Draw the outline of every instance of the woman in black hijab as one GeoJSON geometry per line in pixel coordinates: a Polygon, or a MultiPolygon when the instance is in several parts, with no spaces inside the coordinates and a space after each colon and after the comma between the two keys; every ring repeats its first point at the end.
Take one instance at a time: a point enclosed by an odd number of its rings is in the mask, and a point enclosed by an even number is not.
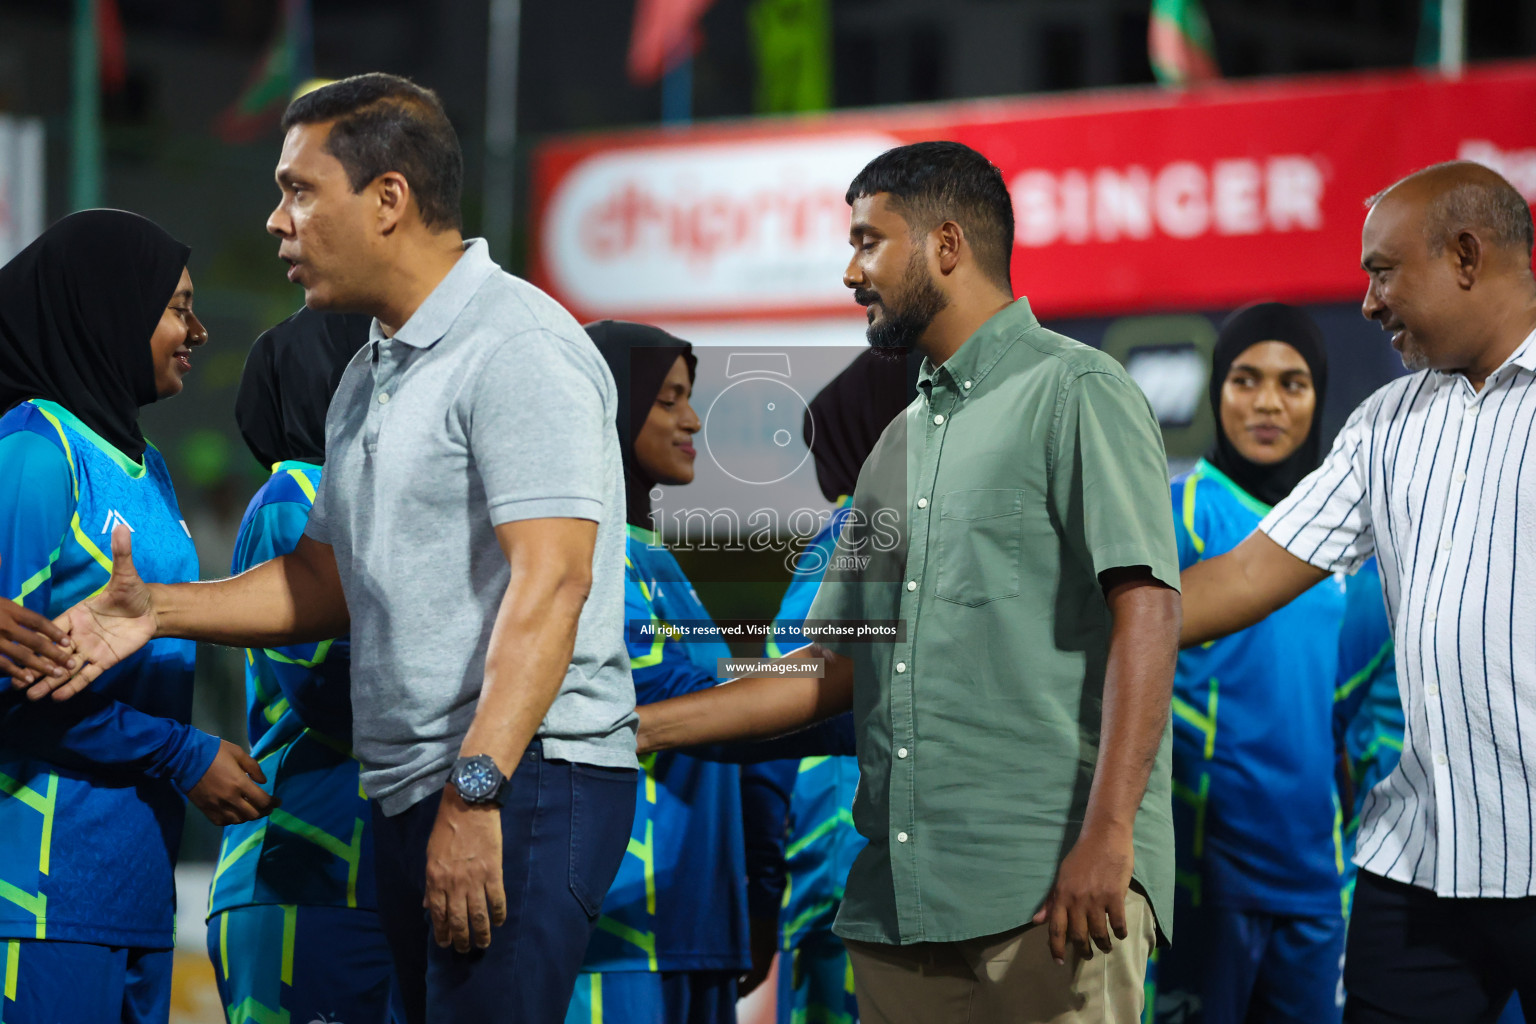
{"type": "Polygon", "coordinates": [[[104,440],[137,463],[146,449],[137,416],[140,407],[180,392],[182,379],[191,367],[191,350],[207,341],[207,333],[192,311],[192,287],[186,264],[191,250],[146,218],[118,210],[91,210],[64,217],[0,270],[0,412],[29,399],[47,399],[65,407],[104,440]]]}
{"type": "MultiPolygon", "coordinates": [[[[1346,589],[1330,578],[1254,626],[1179,655],[1175,676],[1172,757],[1176,867],[1182,880],[1174,899],[1181,941],[1158,958],[1156,979],[1160,1006],[1204,1005],[1207,1019],[1307,1021],[1311,1024],[1338,1024],[1344,925],[1347,850],[1338,828],[1334,715],[1346,589]]],[[[1327,368],[1320,332],[1305,311],[1278,302],[1243,307],[1223,323],[1213,357],[1210,398],[1217,420],[1217,437],[1208,455],[1171,485],[1181,570],[1230,550],[1253,533],[1273,505],[1283,499],[1318,465],[1327,368]]]]}
{"type": "Polygon", "coordinates": [[[304,308],[258,337],[249,354],[237,394],[235,410],[236,423],[253,456],[268,472],[279,462],[294,461],[323,467],[325,450],[325,417],[342,375],[354,354],[368,342],[371,319],[368,315],[321,313],[304,308]]]}
{"type": "Polygon", "coordinates": [[[1276,302],[1252,304],[1233,313],[1221,327],[1213,355],[1208,395],[1217,421],[1216,438],[1205,460],[1264,505],[1274,506],[1320,464],[1322,415],[1327,386],[1327,364],[1321,334],[1309,315],[1299,308],[1276,302]]]}
{"type": "MultiPolygon", "coordinates": [[[[657,484],[686,484],[693,480],[694,449],[686,443],[673,444],[674,452],[665,451],[661,445],[648,445],[642,436],[648,421],[656,410],[662,387],[681,359],[690,392],[698,366],[691,344],[650,325],[605,319],[588,325],[586,329],[613,373],[618,389],[617,423],[625,475],[626,517],[628,524],[652,530],[650,490],[657,484]]],[[[686,433],[690,438],[700,427],[695,415],[687,425],[673,424],[673,433],[686,433]]],[[[664,401],[675,402],[675,396],[664,401]]]]}
{"type": "MultiPolygon", "coordinates": [[[[291,934],[299,947],[326,951],[323,957],[297,957],[274,1008],[302,1021],[320,1004],[342,1021],[389,1021],[394,980],[388,945],[379,919],[373,873],[312,843],[298,843],[259,822],[226,827],[218,861],[242,866],[219,875],[210,892],[208,950],[227,1015],[251,1000],[271,999],[271,976],[264,958],[274,935],[291,934]]],[[[255,459],[273,475],[253,498],[240,525],[231,571],[238,573],[291,551],[303,535],[323,470],[326,414],[339,382],[354,354],[367,343],[371,316],[318,313],[306,308],[259,336],[248,355],[236,402],[235,420],[255,459]]],[[[287,808],[300,808],[307,824],[329,834],[358,836],[356,850],[367,851],[372,845],[372,813],[359,788],[360,764],[351,754],[350,647],[345,637],[273,650],[249,649],[245,660],[250,750],[264,764],[278,766],[269,790],[287,808]]]]}
{"type": "MultiPolygon", "coordinates": [[[[132,542],[138,574],[152,583],[196,581],[198,563],[164,461],[138,428],[139,407],[179,392],[194,350],[208,339],[193,310],[187,247],[144,218],[120,211],[94,210],[65,217],[0,270],[0,540],[0,610],[10,619],[17,605],[50,620],[110,583],[113,564],[106,553],[132,542]]],[[[10,866],[41,855],[52,867],[25,884],[36,910],[13,905],[5,934],[38,934],[19,964],[22,1019],[119,1020],[125,1005],[169,1006],[175,899],[174,866],[188,800],[217,824],[257,817],[267,809],[260,767],[239,748],[189,726],[195,646],[164,637],[100,675],[90,688],[67,703],[28,700],[15,690],[0,694],[0,769],[28,792],[48,792],[42,839],[32,821],[9,815],[1,854],[10,866]]]]}

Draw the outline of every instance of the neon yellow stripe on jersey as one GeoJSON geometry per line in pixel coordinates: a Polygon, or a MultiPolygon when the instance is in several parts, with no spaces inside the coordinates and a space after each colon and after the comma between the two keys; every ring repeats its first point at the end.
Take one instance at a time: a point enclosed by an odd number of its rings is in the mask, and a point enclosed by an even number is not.
{"type": "Polygon", "coordinates": [[[315,652],[311,660],[290,658],[273,649],[264,649],[264,653],[277,662],[309,669],[317,667],[326,661],[335,640],[326,640],[317,644],[315,652]]]}
{"type": "Polygon", "coordinates": [[[269,819],[272,825],[293,833],[334,855],[345,860],[354,859],[360,855],[361,837],[359,832],[355,832],[354,842],[350,845],[319,828],[278,807],[272,811],[269,819]]]}
{"type": "Polygon", "coordinates": [[[42,893],[29,893],[0,878],[0,897],[20,907],[33,915],[36,920],[36,938],[41,940],[46,938],[46,912],[47,896],[42,893]]]}
{"type": "Polygon", "coordinates": [[[1196,530],[1195,525],[1196,496],[1197,486],[1203,475],[1198,465],[1185,480],[1182,507],[1182,521],[1197,555],[1204,555],[1205,543],[1196,530]]]}
{"type": "Polygon", "coordinates": [[[62,424],[55,416],[46,409],[34,403],[34,406],[55,429],[63,446],[66,457],[70,470],[74,498],[77,504],[79,500],[79,492],[78,473],[72,449],[62,424]]]}
{"type": "Polygon", "coordinates": [[[38,812],[43,818],[41,832],[39,859],[39,873],[49,875],[52,829],[56,804],[58,777],[53,773],[48,773],[46,793],[41,793],[7,775],[0,773],[0,791],[38,812]]]}
{"type": "Polygon", "coordinates": [[[835,901],[827,900],[818,903],[808,908],[792,921],[784,926],[784,940],[787,948],[791,937],[812,920],[835,906],[835,901]]]}
{"type": "Polygon", "coordinates": [[[284,915],[283,943],[281,965],[281,979],[284,984],[291,986],[293,982],[293,967],[296,936],[297,905],[281,905],[284,915]]]}
{"type": "Polygon", "coordinates": [[[229,913],[225,911],[219,915],[220,919],[219,936],[219,946],[223,977],[227,981],[229,977],[229,965],[227,937],[229,913]]]}
{"type": "Polygon", "coordinates": [[[841,824],[854,825],[850,809],[840,807],[836,814],[824,820],[794,843],[790,845],[786,851],[786,857],[792,858],[818,839],[832,831],[841,824]]]}
{"type": "Polygon", "coordinates": [[[239,1004],[228,1009],[229,1024],[290,1024],[290,1016],[288,1010],[275,1010],[261,1003],[253,997],[248,997],[239,1004]]]}
{"type": "Polygon", "coordinates": [[[19,595],[12,599],[18,606],[43,583],[50,579],[54,563],[62,556],[62,545],[53,551],[44,567],[23,583],[19,595]]]}
{"type": "Polygon", "coordinates": [[[312,505],[316,499],[316,493],[313,486],[303,472],[299,470],[291,469],[287,472],[295,481],[312,505]]]}
{"type": "Polygon", "coordinates": [[[1213,758],[1217,727],[1218,697],[1218,680],[1213,676],[1208,682],[1208,702],[1206,712],[1203,714],[1191,704],[1175,695],[1172,701],[1172,707],[1175,715],[1201,731],[1205,736],[1204,755],[1206,760],[1213,758]]]}
{"type": "Polygon", "coordinates": [[[1345,699],[1351,694],[1362,684],[1374,676],[1386,658],[1392,651],[1393,641],[1389,638],[1364,667],[1352,676],[1335,691],[1334,699],[1335,703],[1345,699]]]}
{"type": "Polygon", "coordinates": [[[239,844],[218,862],[211,884],[211,888],[217,885],[218,880],[225,871],[247,853],[258,846],[263,840],[269,820],[263,819],[256,830],[239,844]]]}
{"type": "Polygon", "coordinates": [[[589,999],[591,1010],[591,1024],[603,1024],[602,977],[601,973],[592,973],[590,977],[590,990],[589,999]]]}
{"type": "Polygon", "coordinates": [[[809,771],[830,760],[830,757],[825,755],[820,755],[816,756],[809,756],[802,759],[799,765],[798,773],[804,773],[809,771]]]}
{"type": "Polygon", "coordinates": [[[658,971],[655,934],[650,932],[642,932],[614,920],[606,916],[600,916],[596,927],[600,930],[605,931],[639,948],[647,954],[649,971],[658,971]]]}
{"type": "Polygon", "coordinates": [[[16,940],[9,940],[7,944],[7,961],[4,986],[4,995],[5,999],[15,1002],[17,998],[17,987],[19,964],[20,942],[16,940]]]}

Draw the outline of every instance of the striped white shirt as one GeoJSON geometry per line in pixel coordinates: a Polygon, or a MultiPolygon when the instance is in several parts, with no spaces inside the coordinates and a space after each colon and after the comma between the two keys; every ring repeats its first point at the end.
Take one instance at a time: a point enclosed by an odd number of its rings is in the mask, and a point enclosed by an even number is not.
{"type": "Polygon", "coordinates": [[[1351,572],[1376,553],[1389,617],[1393,625],[1399,686],[1406,722],[1403,756],[1395,770],[1372,790],[1365,800],[1354,861],[1366,871],[1450,897],[1520,897],[1536,894],[1536,558],[1536,444],[1536,337],[1534,332],[1476,393],[1462,375],[1425,371],[1395,380],[1372,395],[1353,412],[1324,463],[1267,516],[1259,528],[1288,551],[1322,570],[1351,572]]]}

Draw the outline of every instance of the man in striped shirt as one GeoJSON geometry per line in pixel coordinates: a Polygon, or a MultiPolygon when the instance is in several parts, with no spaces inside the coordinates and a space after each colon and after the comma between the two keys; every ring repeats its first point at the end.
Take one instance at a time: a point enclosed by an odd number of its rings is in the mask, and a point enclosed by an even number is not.
{"type": "Polygon", "coordinates": [[[1402,760],[1365,801],[1355,859],[1361,868],[1347,946],[1345,1020],[1351,1024],[1418,1021],[1436,1024],[1492,1020],[1516,989],[1527,1006],[1536,1004],[1536,857],[1536,736],[1526,752],[1521,729],[1536,727],[1536,458],[1526,459],[1536,414],[1536,286],[1531,274],[1532,219],[1524,198],[1499,175],[1480,165],[1458,162],[1422,169],[1368,201],[1361,262],[1370,279],[1361,312],[1387,330],[1411,373],[1379,390],[1354,411],[1326,460],[1231,553],[1196,565],[1183,575],[1184,646],[1246,628],[1335,571],[1353,572],[1375,553],[1395,639],[1406,724],[1402,760]]]}

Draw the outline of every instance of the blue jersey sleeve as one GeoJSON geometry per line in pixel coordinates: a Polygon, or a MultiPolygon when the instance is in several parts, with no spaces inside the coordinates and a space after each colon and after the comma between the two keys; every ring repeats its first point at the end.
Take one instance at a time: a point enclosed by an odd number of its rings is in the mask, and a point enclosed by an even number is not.
{"type": "Polygon", "coordinates": [[[741,794],[745,839],[748,909],[752,917],[776,917],[781,904],[786,881],[786,847],[790,798],[799,770],[799,761],[782,760],[744,767],[741,773],[741,794]]]}
{"type": "MultiPolygon", "coordinates": [[[[85,771],[119,771],[169,779],[185,794],[202,778],[218,750],[218,739],[181,723],[148,714],[89,690],[65,703],[27,701],[18,691],[8,689],[0,698],[0,745],[59,765],[85,771]]],[[[39,613],[50,613],[52,601],[52,568],[75,513],[74,483],[67,458],[61,448],[40,435],[22,430],[0,439],[0,463],[8,467],[0,488],[0,592],[39,613]]]]}
{"type": "Polygon", "coordinates": [[[52,595],[52,567],[68,532],[75,509],[72,474],[66,456],[58,445],[30,431],[19,431],[0,438],[0,464],[6,467],[4,482],[0,482],[0,594],[40,614],[48,614],[52,595]]]}
{"type": "Polygon", "coordinates": [[[656,613],[650,589],[654,584],[647,582],[630,561],[626,574],[625,591],[626,638],[634,683],[637,704],[644,705],[711,688],[719,682],[716,676],[691,661],[682,643],[667,635],[664,623],[656,613]]]}
{"type": "MultiPolygon", "coordinates": [[[[345,638],[328,641],[287,646],[264,651],[273,668],[272,674],[283,696],[305,725],[344,741],[351,733],[349,643],[345,638]]],[[[276,501],[255,507],[242,524],[230,571],[239,573],[291,552],[304,534],[311,509],[300,501],[276,501]]]]}
{"type": "Polygon", "coordinates": [[[1175,537],[1180,570],[1186,570],[1201,559],[1204,545],[1199,524],[1199,511],[1197,500],[1198,485],[1186,479],[1172,483],[1172,495],[1175,537]]]}

